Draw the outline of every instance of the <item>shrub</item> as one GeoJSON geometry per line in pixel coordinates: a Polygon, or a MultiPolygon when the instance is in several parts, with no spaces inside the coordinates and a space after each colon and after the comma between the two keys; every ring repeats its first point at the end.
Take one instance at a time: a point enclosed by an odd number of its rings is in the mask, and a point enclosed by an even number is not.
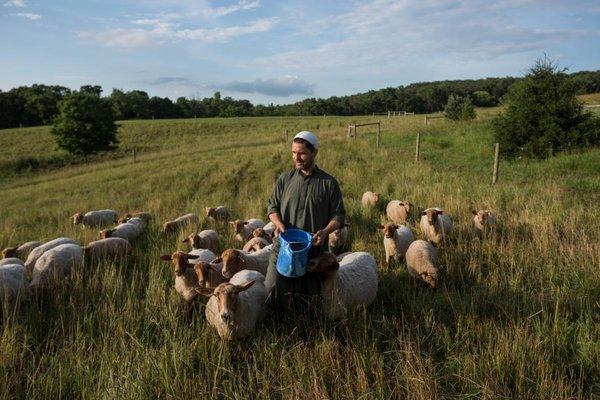
{"type": "Polygon", "coordinates": [[[523,79],[512,85],[506,98],[507,110],[493,121],[493,127],[496,139],[499,143],[503,154],[514,157],[520,155],[538,158],[544,158],[557,151],[598,144],[598,122],[593,121],[588,113],[583,113],[582,106],[576,97],[576,86],[571,78],[551,60],[544,58],[538,60],[523,79]]]}
{"type": "Polygon", "coordinates": [[[482,107],[491,107],[495,105],[496,105],[496,101],[490,93],[486,91],[475,91],[476,92],[473,92],[471,98],[472,96],[473,103],[475,106],[482,107]]]}
{"type": "Polygon", "coordinates": [[[476,117],[476,113],[473,105],[470,99],[466,97],[462,97],[455,95],[450,95],[447,103],[444,109],[444,113],[446,117],[452,120],[471,120],[476,117]]]}

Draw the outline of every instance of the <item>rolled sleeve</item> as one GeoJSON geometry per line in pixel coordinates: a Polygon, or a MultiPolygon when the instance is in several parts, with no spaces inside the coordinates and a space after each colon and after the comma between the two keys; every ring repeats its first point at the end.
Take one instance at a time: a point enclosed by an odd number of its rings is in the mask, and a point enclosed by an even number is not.
{"type": "Polygon", "coordinates": [[[329,211],[330,209],[329,218],[330,221],[336,219],[342,226],[345,224],[346,214],[342,196],[341,190],[338,183],[334,180],[332,184],[330,195],[329,204],[329,211]]]}

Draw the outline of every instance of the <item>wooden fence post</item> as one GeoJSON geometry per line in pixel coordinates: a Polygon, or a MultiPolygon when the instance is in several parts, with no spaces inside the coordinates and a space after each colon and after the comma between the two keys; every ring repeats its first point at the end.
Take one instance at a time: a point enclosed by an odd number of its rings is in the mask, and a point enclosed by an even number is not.
{"type": "Polygon", "coordinates": [[[428,123],[427,118],[427,114],[426,116],[425,114],[424,119],[425,126],[427,126],[428,123]]]}
{"type": "Polygon", "coordinates": [[[136,150],[134,146],[132,150],[133,163],[136,163],[136,150]]]}
{"type": "Polygon", "coordinates": [[[288,129],[285,129],[284,136],[285,134],[285,143],[289,142],[288,141],[288,129]]]}
{"type": "Polygon", "coordinates": [[[380,121],[378,121],[377,133],[376,142],[376,146],[379,147],[380,143],[380,121]]]}
{"type": "Polygon", "coordinates": [[[415,162],[417,162],[419,161],[420,145],[420,132],[417,132],[416,141],[415,159],[415,162]]]}
{"type": "Polygon", "coordinates": [[[498,179],[499,159],[499,143],[496,143],[495,146],[494,158],[493,173],[492,180],[492,184],[496,184],[496,183],[498,179]]]}

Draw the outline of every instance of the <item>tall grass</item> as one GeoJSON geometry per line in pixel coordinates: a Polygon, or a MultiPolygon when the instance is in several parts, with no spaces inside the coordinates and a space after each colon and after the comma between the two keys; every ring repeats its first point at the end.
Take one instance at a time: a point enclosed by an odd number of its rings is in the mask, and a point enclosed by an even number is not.
{"type": "MultiPolygon", "coordinates": [[[[97,232],[73,227],[67,218],[75,212],[108,207],[121,211],[148,210],[155,216],[155,223],[135,245],[134,255],[127,263],[87,265],[55,291],[33,299],[21,310],[3,321],[0,342],[0,398],[14,398],[312,398],[588,398],[600,398],[600,277],[599,150],[561,155],[546,161],[501,162],[499,184],[490,186],[494,142],[486,121],[451,124],[438,119],[425,128],[421,116],[383,120],[382,147],[376,150],[374,132],[365,130],[356,141],[344,138],[348,122],[374,120],[366,117],[256,118],[125,122],[120,129],[121,153],[89,163],[50,169],[0,174],[3,189],[0,198],[0,244],[4,246],[35,239],[45,240],[66,234],[83,244],[98,237],[97,232]],[[205,321],[201,302],[190,312],[174,291],[172,268],[157,257],[184,247],[180,239],[164,237],[158,223],[187,212],[201,213],[205,205],[227,204],[237,218],[262,217],[277,174],[291,166],[289,145],[282,142],[282,131],[316,130],[323,144],[317,162],[340,181],[350,222],[351,249],[370,251],[380,263],[380,287],[376,302],[365,310],[356,310],[346,322],[266,319],[255,337],[239,343],[222,343],[205,321]],[[387,199],[407,199],[422,207],[440,205],[452,215],[456,229],[451,243],[440,252],[445,277],[440,288],[434,292],[410,280],[403,263],[386,268],[381,235],[376,228],[384,215],[378,210],[362,210],[359,199],[365,190],[379,191],[387,199]],[[493,240],[477,241],[470,235],[470,209],[481,207],[496,209],[500,222],[498,235],[493,240]],[[415,131],[422,130],[421,163],[413,164],[415,131]],[[139,156],[135,165],[127,154],[135,146],[139,156]]],[[[0,131],[0,150],[5,160],[29,156],[50,157],[54,152],[47,128],[0,131]]],[[[225,225],[216,225],[226,248],[235,244],[225,225]]]]}

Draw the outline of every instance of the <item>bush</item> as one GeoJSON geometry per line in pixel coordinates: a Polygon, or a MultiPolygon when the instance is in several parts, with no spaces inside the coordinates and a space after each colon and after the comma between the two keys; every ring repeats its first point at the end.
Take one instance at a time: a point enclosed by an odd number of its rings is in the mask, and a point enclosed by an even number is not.
{"type": "Polygon", "coordinates": [[[462,97],[455,95],[450,95],[447,103],[444,109],[444,113],[446,118],[453,120],[471,120],[476,117],[476,113],[473,105],[470,99],[466,97],[462,97]]]}
{"type": "Polygon", "coordinates": [[[55,120],[51,131],[59,147],[74,155],[84,156],[86,160],[88,156],[103,151],[115,150],[118,141],[116,137],[117,127],[113,109],[109,101],[93,94],[81,92],[76,92],[64,98],[59,104],[59,115],[55,120]]]}
{"type": "Polygon", "coordinates": [[[571,78],[551,60],[544,58],[537,61],[524,78],[512,85],[506,99],[507,108],[505,113],[496,118],[493,123],[495,136],[500,145],[503,154],[514,157],[521,155],[538,158],[545,158],[557,151],[598,144],[598,122],[592,121],[589,113],[583,113],[582,106],[576,97],[576,86],[571,78]]]}
{"type": "Polygon", "coordinates": [[[472,93],[473,104],[476,106],[481,107],[491,107],[495,105],[496,105],[496,101],[490,93],[486,91],[476,91],[472,93]]]}

